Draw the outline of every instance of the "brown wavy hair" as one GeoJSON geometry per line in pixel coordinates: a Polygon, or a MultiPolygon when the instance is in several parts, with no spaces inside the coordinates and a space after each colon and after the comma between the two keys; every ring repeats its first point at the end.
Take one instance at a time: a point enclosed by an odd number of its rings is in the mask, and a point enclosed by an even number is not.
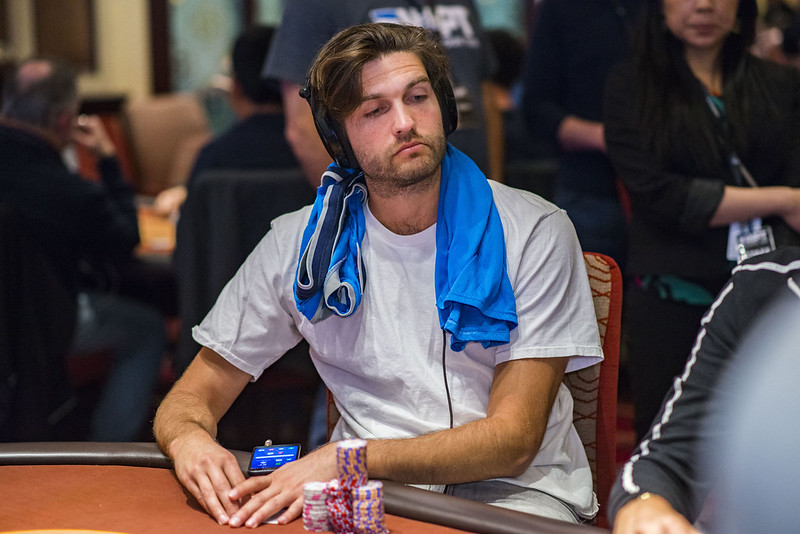
{"type": "Polygon", "coordinates": [[[436,96],[441,95],[449,81],[450,70],[449,59],[437,36],[431,32],[420,27],[385,23],[369,23],[347,28],[337,34],[320,50],[309,71],[309,81],[318,102],[336,120],[341,122],[360,105],[363,96],[361,78],[362,68],[369,62],[395,52],[411,52],[419,58],[426,70],[436,96]]]}

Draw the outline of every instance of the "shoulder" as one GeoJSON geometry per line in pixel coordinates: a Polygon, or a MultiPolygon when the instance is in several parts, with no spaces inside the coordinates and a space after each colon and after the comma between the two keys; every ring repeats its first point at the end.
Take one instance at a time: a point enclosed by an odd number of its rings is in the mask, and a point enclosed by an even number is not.
{"type": "Polygon", "coordinates": [[[754,73],[769,79],[778,80],[800,80],[800,72],[794,67],[777,63],[776,62],[764,59],[748,54],[745,58],[745,68],[748,69],[748,74],[754,73]]]}
{"type": "Polygon", "coordinates": [[[800,274],[800,247],[794,246],[785,246],[768,253],[756,256],[743,262],[732,270],[732,281],[747,281],[760,290],[766,290],[764,282],[772,279],[780,282],[790,277],[794,277],[800,274]]]}
{"type": "Polygon", "coordinates": [[[309,220],[313,205],[307,205],[298,210],[281,215],[277,217],[270,223],[271,231],[275,234],[275,238],[281,247],[295,248],[299,251],[300,244],[299,240],[309,220]]]}
{"type": "Polygon", "coordinates": [[[527,218],[534,218],[547,216],[560,209],[557,206],[540,196],[532,192],[525,190],[511,187],[493,180],[488,180],[490,185],[495,203],[502,217],[510,215],[512,216],[524,213],[527,218]]]}
{"type": "Polygon", "coordinates": [[[530,242],[532,234],[567,233],[575,233],[565,211],[547,200],[529,191],[513,188],[489,179],[493,196],[504,230],[506,241],[510,246],[518,245],[523,247],[530,242]]]}

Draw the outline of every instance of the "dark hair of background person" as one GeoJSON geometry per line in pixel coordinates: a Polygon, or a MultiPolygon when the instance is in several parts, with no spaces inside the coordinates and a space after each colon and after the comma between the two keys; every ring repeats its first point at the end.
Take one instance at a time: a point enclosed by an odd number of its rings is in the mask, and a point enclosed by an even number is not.
{"type": "MultiPolygon", "coordinates": [[[[721,153],[709,154],[706,147],[717,146],[713,121],[709,114],[696,114],[698,95],[693,77],[683,58],[684,44],[667,29],[661,0],[647,0],[634,42],[633,57],[640,97],[638,103],[641,120],[641,131],[649,133],[651,146],[658,154],[673,153],[685,154],[687,158],[697,160],[722,157],[721,153]]],[[[769,102],[769,98],[761,98],[763,82],[757,77],[748,74],[749,49],[755,38],[758,13],[756,0],[739,0],[735,30],[726,38],[721,51],[725,104],[732,142],[735,149],[740,150],[748,133],[744,116],[764,116],[768,119],[780,113],[769,102]]]]}
{"type": "Polygon", "coordinates": [[[519,78],[523,62],[525,51],[523,43],[507,30],[499,29],[493,29],[486,32],[498,62],[498,67],[495,73],[492,77],[492,81],[504,88],[510,89],[519,78]]]}
{"type": "Polygon", "coordinates": [[[77,75],[75,70],[67,64],[59,60],[34,58],[23,62],[12,72],[4,74],[3,102],[1,115],[5,118],[17,120],[32,125],[44,128],[51,128],[59,114],[73,107],[77,108],[77,75]],[[30,63],[44,61],[50,64],[52,70],[49,75],[32,80],[19,79],[19,72],[22,67],[30,63]]]}
{"type": "Polygon", "coordinates": [[[334,119],[340,121],[359,106],[362,97],[361,72],[365,64],[387,54],[397,52],[409,52],[417,56],[425,68],[434,92],[440,100],[449,81],[450,65],[446,51],[433,33],[419,27],[382,23],[370,23],[343,30],[320,50],[317,57],[325,59],[315,61],[309,74],[311,85],[316,93],[317,102],[330,113],[334,119]]]}
{"type": "Polygon", "coordinates": [[[281,104],[281,96],[279,81],[261,77],[262,70],[274,32],[274,28],[260,25],[252,27],[244,32],[235,40],[232,53],[232,68],[234,77],[240,84],[245,95],[256,104],[266,104],[270,103],[281,104]]]}
{"type": "Polygon", "coordinates": [[[781,49],[786,56],[793,57],[800,55],[800,14],[783,30],[783,39],[781,45],[781,49]]]}

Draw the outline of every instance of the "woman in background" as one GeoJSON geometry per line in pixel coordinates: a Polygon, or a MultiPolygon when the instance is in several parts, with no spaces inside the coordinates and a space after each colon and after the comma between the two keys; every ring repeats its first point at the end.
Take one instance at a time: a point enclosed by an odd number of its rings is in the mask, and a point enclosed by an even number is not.
{"type": "Polygon", "coordinates": [[[648,0],[632,58],[611,72],[606,86],[605,131],[608,154],[630,196],[632,210],[628,272],[632,279],[626,294],[625,329],[628,338],[629,374],[635,409],[635,427],[638,439],[644,438],[675,375],[679,374],[690,351],[703,314],[723,286],[738,258],[766,251],[774,245],[800,243],[800,72],[762,60],[748,53],[755,35],[757,9],[755,0],[648,0]]]}

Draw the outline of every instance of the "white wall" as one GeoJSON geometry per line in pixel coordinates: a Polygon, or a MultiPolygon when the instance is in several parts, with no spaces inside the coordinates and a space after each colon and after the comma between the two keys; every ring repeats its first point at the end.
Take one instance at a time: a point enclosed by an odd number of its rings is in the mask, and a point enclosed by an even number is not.
{"type": "Polygon", "coordinates": [[[79,87],[82,94],[100,95],[107,94],[125,94],[130,100],[150,95],[152,83],[148,0],[95,0],[96,59],[97,63],[97,72],[82,75],[79,80],[79,87]]]}
{"type": "MultiPolygon", "coordinates": [[[[95,27],[96,72],[82,74],[79,79],[79,90],[86,95],[124,95],[131,99],[148,96],[151,92],[149,9],[147,0],[94,0],[95,14],[95,27]]],[[[3,52],[5,58],[20,60],[33,55],[35,38],[33,24],[33,2],[29,0],[8,0],[8,11],[10,40],[3,52]]]]}

